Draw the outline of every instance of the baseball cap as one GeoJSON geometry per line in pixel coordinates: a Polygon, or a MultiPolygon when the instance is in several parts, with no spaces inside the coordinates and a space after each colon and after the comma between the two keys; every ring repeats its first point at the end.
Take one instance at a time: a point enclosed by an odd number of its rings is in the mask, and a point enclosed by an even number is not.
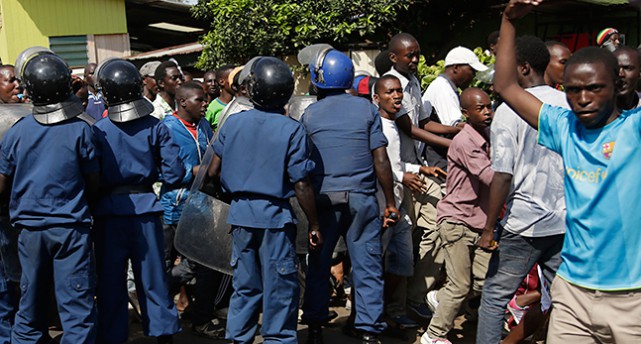
{"type": "Polygon", "coordinates": [[[152,61],[145,63],[140,69],[140,74],[144,77],[149,76],[153,77],[157,68],[161,63],[160,61],[152,61]]]}
{"type": "Polygon", "coordinates": [[[479,72],[485,71],[489,68],[481,63],[475,53],[471,50],[465,47],[459,46],[449,51],[445,59],[445,66],[456,65],[470,65],[474,69],[479,72]]]}

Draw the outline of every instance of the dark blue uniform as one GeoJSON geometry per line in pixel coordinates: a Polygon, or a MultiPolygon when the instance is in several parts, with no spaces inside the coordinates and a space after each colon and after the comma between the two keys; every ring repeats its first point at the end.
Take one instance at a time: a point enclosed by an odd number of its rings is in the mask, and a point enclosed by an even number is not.
{"type": "Polygon", "coordinates": [[[356,319],[355,324],[357,329],[379,334],[386,327],[381,319],[383,312],[383,275],[381,233],[382,225],[376,195],[376,179],[372,151],[388,144],[382,131],[381,120],[376,108],[366,100],[346,94],[329,96],[309,106],[305,111],[301,120],[312,142],[312,159],[316,166],[312,176],[312,181],[319,200],[326,199],[326,202],[317,201],[319,225],[325,241],[319,254],[309,254],[303,317],[308,323],[324,323],[328,318],[330,265],[332,253],[340,235],[344,236],[353,266],[353,286],[355,290],[356,319]]]}
{"type": "Polygon", "coordinates": [[[231,264],[234,270],[233,281],[234,292],[229,307],[226,338],[239,343],[253,343],[262,301],[263,321],[261,332],[265,343],[297,343],[296,331],[299,288],[297,278],[297,261],[295,248],[296,220],[288,199],[295,195],[294,184],[308,176],[314,166],[309,157],[307,137],[301,124],[279,113],[250,110],[229,117],[220,130],[218,139],[213,146],[215,152],[222,159],[221,182],[224,188],[233,195],[227,223],[232,225],[233,246],[231,264]]]}
{"type": "Polygon", "coordinates": [[[179,184],[185,176],[185,170],[179,155],[179,148],[173,141],[165,125],[152,116],[145,116],[136,120],[120,123],[112,122],[108,117],[94,124],[97,151],[102,170],[101,187],[103,193],[96,210],[96,228],[95,245],[98,263],[99,287],[98,291],[99,315],[99,341],[103,343],[124,343],[128,336],[128,319],[126,279],[127,258],[131,260],[135,278],[137,292],[143,316],[143,329],[146,336],[175,335],[180,329],[176,308],[169,295],[165,270],[162,227],[160,219],[163,209],[152,190],[152,184],[160,179],[167,184],[179,184]]]}
{"type": "Polygon", "coordinates": [[[85,193],[85,176],[98,172],[99,168],[90,126],[83,121],[75,118],[51,125],[43,125],[36,122],[32,116],[28,116],[14,125],[8,132],[1,145],[0,162],[0,173],[13,179],[10,201],[10,217],[15,228],[22,229],[18,244],[20,261],[23,269],[20,285],[22,295],[12,335],[12,343],[38,343],[48,337],[47,307],[50,303],[50,288],[53,280],[60,317],[64,332],[61,344],[94,343],[96,314],[94,303],[95,275],[90,235],[91,219],[85,193]]]}

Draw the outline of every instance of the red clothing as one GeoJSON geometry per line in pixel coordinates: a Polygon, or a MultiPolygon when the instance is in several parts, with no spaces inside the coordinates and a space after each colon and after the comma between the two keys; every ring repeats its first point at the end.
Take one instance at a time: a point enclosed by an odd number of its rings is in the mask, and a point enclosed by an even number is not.
{"type": "Polygon", "coordinates": [[[198,130],[197,129],[197,124],[193,124],[186,121],[179,116],[178,116],[176,111],[173,112],[173,116],[174,116],[180,120],[180,121],[186,128],[197,141],[198,130]]]}
{"type": "Polygon", "coordinates": [[[466,124],[460,133],[456,135],[452,141],[447,154],[448,162],[448,174],[446,182],[447,195],[437,204],[437,223],[445,220],[462,223],[474,230],[481,231],[486,223],[489,194],[489,185],[493,177],[494,172],[491,168],[490,151],[490,142],[470,125],[466,124]]]}

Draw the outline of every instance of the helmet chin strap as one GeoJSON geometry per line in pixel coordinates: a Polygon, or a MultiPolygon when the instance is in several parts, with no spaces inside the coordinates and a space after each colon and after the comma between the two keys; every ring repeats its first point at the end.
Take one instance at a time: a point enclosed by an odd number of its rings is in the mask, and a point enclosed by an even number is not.
{"type": "Polygon", "coordinates": [[[317,56],[315,65],[316,81],[319,83],[324,84],[325,82],[324,76],[324,72],[322,68],[325,58],[328,52],[332,50],[333,49],[329,47],[319,51],[317,56]]]}

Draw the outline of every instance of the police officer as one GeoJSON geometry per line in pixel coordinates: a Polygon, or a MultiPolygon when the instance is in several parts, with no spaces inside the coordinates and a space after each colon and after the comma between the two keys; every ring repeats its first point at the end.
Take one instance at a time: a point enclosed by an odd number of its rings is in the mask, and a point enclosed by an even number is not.
{"type": "Polygon", "coordinates": [[[355,329],[362,332],[362,343],[380,343],[376,335],[384,330],[386,324],[382,321],[383,309],[383,269],[381,239],[382,227],[394,224],[391,214],[399,215],[394,199],[392,174],[386,151],[387,141],[382,131],[381,120],[376,108],[364,98],[351,96],[345,92],[353,84],[354,70],[352,62],[346,55],[330,47],[324,47],[315,54],[309,64],[312,82],[318,89],[318,101],[306,109],[301,120],[312,142],[312,158],[316,166],[312,176],[313,187],[319,195],[317,199],[319,219],[325,242],[320,252],[310,254],[303,310],[303,320],[310,324],[308,343],[322,343],[321,325],[327,321],[329,300],[328,283],[330,272],[331,256],[339,236],[344,235],[353,266],[353,286],[356,291],[355,303],[356,309],[355,329]],[[385,222],[381,221],[376,195],[376,181],[377,177],[385,194],[385,222]]]}
{"type": "Polygon", "coordinates": [[[157,337],[159,343],[172,343],[172,335],[180,330],[176,308],[169,296],[164,262],[163,235],[160,217],[163,209],[152,189],[152,184],[160,179],[168,185],[181,183],[186,175],[182,161],[179,157],[179,147],[174,143],[166,126],[156,118],[148,115],[154,110],[152,104],[143,98],[141,75],[132,63],[119,59],[113,59],[105,62],[98,68],[98,77],[108,108],[108,116],[95,124],[97,154],[103,173],[101,180],[101,194],[95,214],[96,218],[95,243],[99,281],[98,295],[99,315],[98,337],[100,343],[125,343],[128,336],[128,320],[126,278],[127,259],[131,260],[136,284],[136,288],[143,315],[143,328],[145,335],[157,337]]]}
{"type": "Polygon", "coordinates": [[[295,246],[296,220],[288,199],[295,195],[308,218],[309,224],[309,238],[311,249],[320,247],[322,239],[318,229],[313,192],[308,175],[315,165],[309,160],[308,138],[302,125],[296,121],[283,115],[285,105],[293,92],[294,82],[291,71],[285,63],[275,57],[262,57],[253,63],[248,85],[250,97],[256,109],[244,111],[229,117],[220,130],[219,135],[213,146],[215,154],[208,171],[210,177],[220,176],[221,184],[231,195],[232,201],[227,222],[232,225],[233,245],[231,263],[234,272],[233,281],[234,292],[229,307],[226,338],[236,343],[253,343],[262,302],[263,320],[261,331],[265,343],[298,343],[296,332],[299,288],[297,278],[297,262],[295,246]]]}
{"type": "Polygon", "coordinates": [[[45,48],[35,47],[26,50],[17,59],[16,70],[33,100],[33,113],[19,121],[6,133],[0,152],[0,193],[10,192],[9,208],[12,225],[21,231],[18,242],[19,256],[23,271],[20,284],[22,295],[12,334],[11,343],[42,343],[48,340],[47,318],[52,280],[64,333],[60,342],[64,344],[95,342],[94,264],[90,238],[91,220],[89,202],[94,199],[97,190],[99,169],[91,129],[88,123],[77,117],[83,113],[82,104],[72,99],[71,72],[65,61],[45,48]]]}

